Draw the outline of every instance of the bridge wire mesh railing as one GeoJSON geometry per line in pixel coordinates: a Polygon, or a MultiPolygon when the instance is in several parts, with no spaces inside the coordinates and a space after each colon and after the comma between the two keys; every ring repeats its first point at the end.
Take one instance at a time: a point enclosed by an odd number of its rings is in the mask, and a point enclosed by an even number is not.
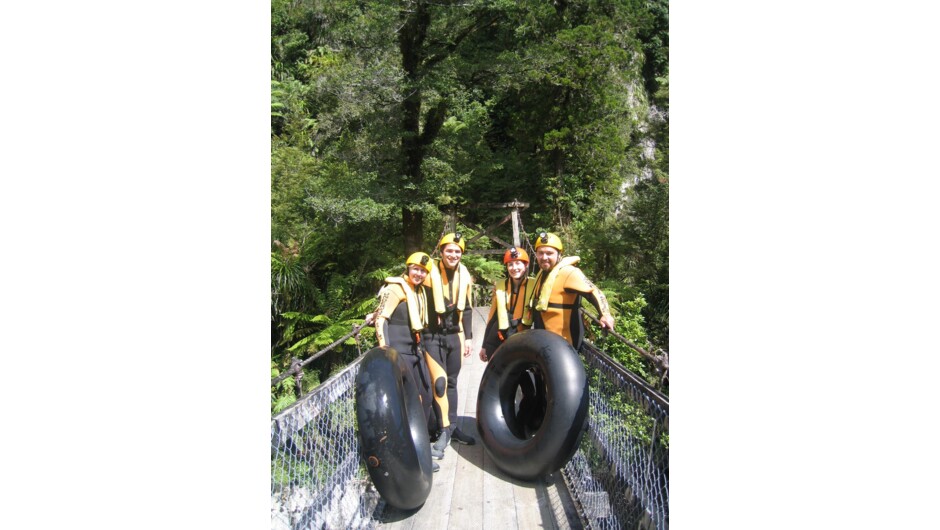
{"type": "Polygon", "coordinates": [[[372,528],[376,525],[372,515],[380,499],[360,461],[359,441],[355,428],[355,383],[362,356],[271,420],[271,512],[273,529],[372,528]]]}
{"type": "Polygon", "coordinates": [[[581,353],[588,374],[590,389],[590,411],[587,430],[575,455],[561,471],[587,528],[610,529],[648,529],[667,530],[669,505],[668,482],[668,399],[647,383],[621,366],[586,340],[581,353]]]}

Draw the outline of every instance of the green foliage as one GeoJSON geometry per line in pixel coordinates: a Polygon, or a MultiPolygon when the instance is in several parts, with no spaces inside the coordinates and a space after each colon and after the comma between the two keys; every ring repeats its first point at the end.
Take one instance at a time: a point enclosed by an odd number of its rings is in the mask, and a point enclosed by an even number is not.
{"type": "Polygon", "coordinates": [[[306,461],[299,459],[295,459],[285,451],[281,451],[271,459],[271,480],[273,485],[283,486],[294,484],[310,487],[314,485],[314,475],[311,465],[306,461]],[[284,464],[289,462],[289,466],[284,464]]]}
{"type": "MultiPolygon", "coordinates": [[[[611,306],[612,313],[615,317],[615,331],[649,353],[652,348],[647,335],[644,313],[647,303],[643,294],[634,294],[631,299],[629,293],[617,289],[616,285],[610,282],[603,282],[597,286],[603,290],[611,306]]],[[[602,331],[596,324],[591,323],[589,338],[599,347],[625,368],[645,379],[652,387],[661,388],[661,382],[655,366],[644,356],[617,338],[602,331]]],[[[582,305],[592,316],[597,311],[587,302],[582,300],[582,305]]],[[[662,391],[668,394],[668,387],[662,391]]]]}
{"type": "Polygon", "coordinates": [[[309,295],[309,285],[299,257],[299,246],[296,241],[288,240],[288,246],[276,242],[280,250],[271,253],[271,276],[272,312],[274,317],[294,307],[303,306],[309,295]]]}
{"type": "MultiPolygon", "coordinates": [[[[295,312],[288,312],[281,315],[286,323],[284,331],[284,340],[291,344],[285,349],[295,355],[302,355],[311,354],[338,340],[349,333],[353,327],[362,323],[363,319],[356,316],[368,314],[374,307],[375,303],[374,299],[365,299],[344,310],[335,320],[326,314],[312,315],[295,312]]],[[[351,337],[342,343],[351,347],[356,344],[355,338],[351,337]]]]}
{"type": "Polygon", "coordinates": [[[290,79],[283,81],[271,80],[271,99],[272,133],[281,140],[285,141],[291,145],[307,148],[313,147],[311,132],[317,124],[316,120],[310,117],[306,99],[310,88],[296,80],[290,79]]]}
{"type": "MultiPolygon", "coordinates": [[[[297,398],[292,388],[278,388],[272,394],[274,401],[272,404],[272,415],[276,415],[297,401],[297,398]]],[[[285,380],[290,382],[289,387],[293,386],[293,380],[285,380]]]]}
{"type": "Polygon", "coordinates": [[[505,265],[497,261],[489,260],[482,256],[466,254],[460,261],[465,264],[474,276],[477,285],[489,286],[498,280],[505,278],[505,265]]]}
{"type": "MultiPolygon", "coordinates": [[[[618,325],[629,336],[668,346],[668,2],[589,0],[581,3],[502,0],[473,1],[458,7],[439,3],[402,4],[369,0],[271,0],[271,260],[272,368],[287,369],[291,358],[306,356],[341,336],[374,308],[374,297],[385,277],[402,273],[407,244],[431,252],[452,209],[467,223],[486,227],[496,223],[508,212],[475,206],[481,203],[529,202],[522,219],[529,235],[543,228],[561,234],[571,252],[579,254],[590,277],[603,286],[618,313],[618,325]],[[641,299],[649,303],[641,310],[619,301],[641,299]]],[[[504,275],[499,257],[465,254],[464,261],[480,286],[487,286],[504,275]]],[[[309,374],[330,374],[359,351],[350,342],[310,364],[309,374]]],[[[282,410],[293,387],[272,389],[272,407],[282,410]]],[[[474,242],[474,248],[489,249],[501,246],[485,237],[474,242]]],[[[363,329],[363,343],[375,340],[372,328],[363,329]]]]}
{"type": "MultiPolygon", "coordinates": [[[[272,416],[279,413],[297,401],[297,397],[294,389],[295,381],[294,377],[288,377],[273,387],[271,395],[272,401],[271,406],[272,416]]],[[[311,388],[319,383],[318,376],[318,372],[312,371],[305,371],[302,381],[304,385],[312,384],[311,388]]],[[[282,372],[272,360],[271,367],[271,375],[272,379],[278,377],[282,372]]]]}
{"type": "MultiPolygon", "coordinates": [[[[608,336],[601,336],[597,341],[597,345],[615,360],[630,371],[642,377],[652,384],[654,380],[652,376],[654,372],[645,359],[637,352],[614,337],[608,336]]],[[[646,345],[646,335],[642,326],[643,318],[639,311],[647,304],[641,296],[625,304],[622,304],[618,312],[615,328],[617,332],[641,347],[646,345]]]]}
{"type": "Polygon", "coordinates": [[[622,236],[625,243],[623,253],[628,268],[626,272],[628,281],[644,292],[651,304],[644,314],[648,316],[652,341],[668,349],[669,339],[669,302],[668,181],[662,183],[655,180],[643,181],[636,186],[636,197],[628,209],[633,221],[622,228],[622,236]]]}

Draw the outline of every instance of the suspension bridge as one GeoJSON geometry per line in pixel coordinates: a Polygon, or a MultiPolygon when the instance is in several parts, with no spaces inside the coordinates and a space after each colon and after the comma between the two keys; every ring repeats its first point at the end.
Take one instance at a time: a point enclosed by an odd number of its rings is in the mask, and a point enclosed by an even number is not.
{"type": "Polygon", "coordinates": [[[471,356],[465,359],[458,380],[458,427],[479,440],[471,446],[452,443],[446,451],[426,502],[417,510],[405,511],[386,505],[376,491],[361,460],[355,424],[354,397],[360,358],[307,394],[271,420],[271,517],[273,529],[342,529],[349,528],[420,529],[462,528],[483,529],[669,529],[668,399],[636,375],[620,366],[588,340],[580,352],[590,381],[590,409],[588,426],[577,452],[563,468],[534,482],[519,481],[501,472],[486,455],[476,429],[477,392],[486,364],[477,357],[489,308],[475,308],[471,356]]]}

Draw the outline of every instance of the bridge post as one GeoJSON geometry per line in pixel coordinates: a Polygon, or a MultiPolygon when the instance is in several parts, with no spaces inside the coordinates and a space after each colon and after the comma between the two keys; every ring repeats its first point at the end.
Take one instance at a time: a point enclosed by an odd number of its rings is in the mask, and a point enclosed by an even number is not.
{"type": "Polygon", "coordinates": [[[297,398],[300,399],[303,395],[302,388],[302,384],[303,372],[301,362],[297,357],[292,359],[291,369],[294,373],[295,385],[295,393],[297,398]]]}

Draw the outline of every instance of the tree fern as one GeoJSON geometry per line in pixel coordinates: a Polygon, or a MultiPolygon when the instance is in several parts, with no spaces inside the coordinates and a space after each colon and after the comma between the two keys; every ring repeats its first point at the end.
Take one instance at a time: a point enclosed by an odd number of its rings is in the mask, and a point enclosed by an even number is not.
{"type": "MultiPolygon", "coordinates": [[[[313,353],[339,339],[350,332],[354,327],[362,323],[365,316],[373,310],[376,302],[373,297],[360,301],[344,311],[334,319],[325,314],[317,315],[312,315],[296,312],[288,312],[281,315],[287,323],[284,334],[286,340],[291,343],[286,350],[295,353],[313,353]]],[[[343,343],[347,345],[355,345],[355,338],[351,336],[343,343]]]]}

